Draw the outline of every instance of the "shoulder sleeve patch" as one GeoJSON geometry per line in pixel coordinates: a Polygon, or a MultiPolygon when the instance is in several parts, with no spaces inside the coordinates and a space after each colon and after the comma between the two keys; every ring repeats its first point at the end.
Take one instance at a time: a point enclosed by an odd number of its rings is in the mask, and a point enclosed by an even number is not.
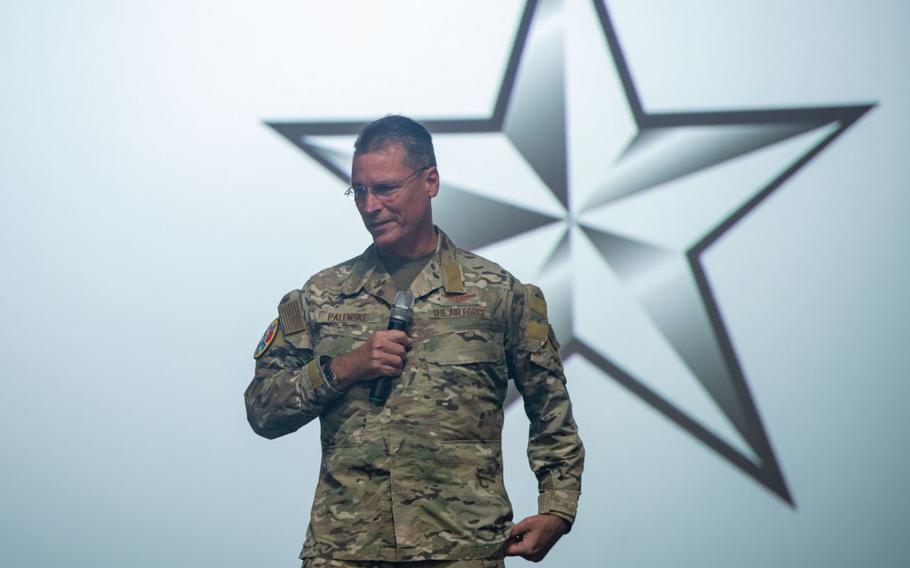
{"type": "Polygon", "coordinates": [[[537,344],[542,345],[544,341],[548,338],[548,330],[549,326],[545,323],[541,323],[536,321],[529,321],[526,328],[526,337],[537,344]]]}
{"type": "Polygon", "coordinates": [[[547,305],[544,299],[540,295],[534,294],[529,297],[529,306],[530,310],[543,318],[547,318],[547,305]]]}
{"type": "Polygon", "coordinates": [[[278,331],[279,319],[275,318],[269,325],[263,335],[254,352],[254,358],[257,359],[264,354],[276,336],[278,331]]]}
{"type": "Polygon", "coordinates": [[[519,345],[521,349],[533,352],[537,351],[546,343],[549,333],[549,324],[547,316],[547,308],[543,293],[538,287],[531,284],[524,284],[524,304],[519,333],[519,345]]]}
{"type": "Polygon", "coordinates": [[[303,300],[300,290],[293,290],[285,296],[278,307],[279,317],[285,336],[290,336],[305,330],[306,326],[304,317],[303,300]]]}

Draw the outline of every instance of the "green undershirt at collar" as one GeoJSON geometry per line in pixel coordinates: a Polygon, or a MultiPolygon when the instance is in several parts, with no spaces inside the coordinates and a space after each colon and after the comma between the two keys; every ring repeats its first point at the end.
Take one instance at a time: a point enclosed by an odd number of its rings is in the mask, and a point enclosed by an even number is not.
{"type": "Polygon", "coordinates": [[[403,257],[379,254],[379,259],[389,273],[398,290],[409,290],[411,285],[416,277],[423,269],[435,254],[435,251],[425,255],[414,257],[403,257]]]}

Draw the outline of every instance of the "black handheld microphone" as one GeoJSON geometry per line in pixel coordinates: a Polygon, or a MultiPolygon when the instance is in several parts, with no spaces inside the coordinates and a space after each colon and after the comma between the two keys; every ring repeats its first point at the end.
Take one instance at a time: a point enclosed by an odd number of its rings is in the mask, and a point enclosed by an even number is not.
{"type": "MultiPolygon", "coordinates": [[[[398,291],[395,295],[391,309],[390,317],[387,330],[406,330],[412,318],[413,312],[414,296],[408,291],[398,291]]],[[[378,406],[382,406],[388,398],[392,387],[392,377],[384,376],[375,380],[371,389],[370,398],[374,405],[378,406]]]]}

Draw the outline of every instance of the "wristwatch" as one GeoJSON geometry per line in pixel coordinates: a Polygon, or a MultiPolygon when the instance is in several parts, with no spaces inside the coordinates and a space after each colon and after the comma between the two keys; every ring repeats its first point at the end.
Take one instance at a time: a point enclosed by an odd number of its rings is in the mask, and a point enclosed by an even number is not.
{"type": "Polygon", "coordinates": [[[345,390],[338,383],[334,372],[331,367],[332,357],[325,355],[321,355],[319,361],[320,365],[325,380],[331,388],[337,391],[341,391],[345,390]]]}

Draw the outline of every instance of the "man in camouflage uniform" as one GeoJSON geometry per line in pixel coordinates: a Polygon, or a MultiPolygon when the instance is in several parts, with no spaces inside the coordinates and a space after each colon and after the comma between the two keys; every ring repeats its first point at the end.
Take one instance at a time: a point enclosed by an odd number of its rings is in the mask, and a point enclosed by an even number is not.
{"type": "Polygon", "coordinates": [[[360,256],[320,272],[281,299],[276,319],[257,348],[255,377],[245,392],[248,419],[255,432],[270,439],[293,432],[318,417],[321,425],[322,462],[309,527],[301,555],[305,567],[430,566],[436,567],[503,566],[504,554],[540,560],[574,522],[585,454],[572,415],[557,343],[547,319],[546,303],[539,289],[522,283],[495,263],[458,248],[432,222],[430,202],[440,188],[430,134],[414,120],[391,115],[366,126],[355,144],[351,193],[374,243],[360,256]],[[504,402],[510,377],[521,394],[530,423],[528,457],[539,484],[539,513],[513,525],[511,506],[503,484],[501,446],[504,402]],[[392,300],[398,289],[410,289],[416,299],[409,332],[386,330],[392,300]],[[373,378],[395,376],[393,392],[380,407],[368,399],[373,378]]]}

